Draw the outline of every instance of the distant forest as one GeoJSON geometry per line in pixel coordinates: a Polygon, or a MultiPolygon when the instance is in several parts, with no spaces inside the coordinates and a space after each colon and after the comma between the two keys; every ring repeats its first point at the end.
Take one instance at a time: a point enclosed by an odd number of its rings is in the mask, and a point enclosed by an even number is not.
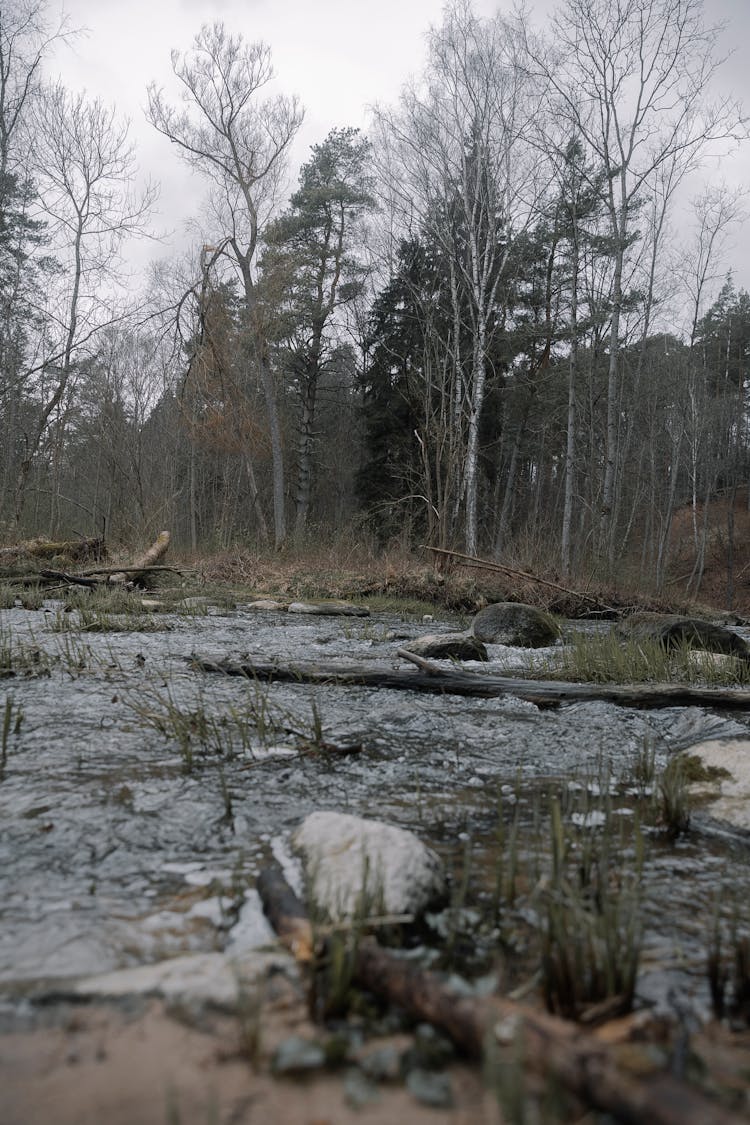
{"type": "Polygon", "coordinates": [[[205,190],[192,247],[154,267],[137,285],[123,279],[122,258],[131,238],[152,233],[156,190],[135,177],[137,155],[115,110],[44,79],[45,60],[55,43],[71,34],[50,0],[4,0],[0,13],[0,539],[103,533],[113,541],[147,540],[166,527],[185,550],[301,545],[343,533],[383,547],[427,544],[493,557],[541,558],[563,577],[594,567],[611,576],[627,565],[659,590],[669,578],[675,513],[688,523],[694,546],[693,589],[699,589],[713,504],[745,496],[750,470],[748,419],[750,298],[726,272],[725,249],[744,219],[743,192],[726,185],[712,169],[747,136],[741,105],[717,92],[717,30],[704,25],[702,0],[563,0],[543,34],[516,17],[479,18],[466,0],[453,0],[430,33],[425,68],[392,105],[374,109],[368,135],[344,124],[314,145],[293,184],[288,166],[304,108],[274,85],[271,49],[220,23],[204,26],[148,92],[148,117],[205,190]]]}

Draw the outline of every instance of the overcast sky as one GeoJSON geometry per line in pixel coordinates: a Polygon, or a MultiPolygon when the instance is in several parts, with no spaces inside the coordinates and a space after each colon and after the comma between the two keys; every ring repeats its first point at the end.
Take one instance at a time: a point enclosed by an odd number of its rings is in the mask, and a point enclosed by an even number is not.
{"type": "MultiPolygon", "coordinates": [[[[307,112],[295,154],[298,163],[307,158],[310,145],[322,140],[333,126],[367,126],[367,106],[395,100],[403,82],[420,71],[425,55],[425,35],[430,25],[440,23],[444,0],[65,0],[65,9],[72,27],[88,29],[86,34],[56,51],[47,68],[52,77],[60,76],[68,86],[115,104],[131,121],[141,169],[162,185],[160,225],[174,232],[173,243],[184,237],[184,222],[200,208],[201,186],[197,183],[189,190],[189,174],[169,145],[144,121],[145,88],[152,79],[170,89],[170,50],[187,50],[201,24],[220,18],[231,32],[240,32],[249,40],[264,39],[271,47],[280,90],[298,94],[307,112]]],[[[707,22],[724,21],[730,25],[724,39],[727,51],[739,46],[724,68],[724,81],[750,108],[750,74],[745,46],[750,39],[750,0],[704,0],[707,22]]],[[[738,284],[750,288],[750,233],[741,232],[731,261],[738,284]]],[[[705,173],[750,186],[750,154],[705,173]]],[[[527,0],[534,24],[542,28],[555,0],[527,0]]],[[[473,0],[478,14],[511,9],[511,0],[473,0]]],[[[153,243],[137,257],[154,256],[153,243]]],[[[160,253],[168,253],[169,241],[160,253]]]]}

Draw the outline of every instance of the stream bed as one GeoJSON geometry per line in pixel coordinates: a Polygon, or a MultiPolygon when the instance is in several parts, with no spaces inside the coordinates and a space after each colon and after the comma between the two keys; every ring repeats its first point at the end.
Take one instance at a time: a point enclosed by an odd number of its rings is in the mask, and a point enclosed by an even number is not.
{"type": "MultiPolygon", "coordinates": [[[[557,794],[568,814],[596,833],[599,824],[590,794],[609,800],[607,815],[632,824],[634,778],[647,752],[657,768],[690,742],[748,732],[750,715],[723,716],[703,709],[635,710],[593,701],[543,710],[514,698],[482,700],[370,688],[263,683],[194,671],[186,658],[361,662],[404,667],[395,650],[403,639],[454,627],[379,613],[368,618],[325,617],[197,605],[179,613],[151,613],[137,626],[94,632],[55,601],[38,608],[0,610],[0,641],[16,671],[0,680],[0,716],[5,715],[0,793],[0,985],[6,1011],[80,978],[158,962],[175,955],[260,947],[271,938],[253,886],[257,872],[272,857],[286,859],[288,834],[314,809],[329,809],[375,817],[409,828],[440,853],[455,876],[451,908],[459,971],[488,972],[498,959],[492,943],[523,949],[512,912],[482,914],[496,877],[499,824],[506,842],[514,820],[521,836],[533,827],[535,850],[544,849],[550,798],[557,794]],[[315,752],[321,741],[353,750],[345,755],[315,752]],[[567,794],[589,795],[580,807],[567,794]]],[[[637,1000],[700,1020],[710,1013],[705,955],[716,902],[750,902],[747,842],[704,821],[697,810],[689,834],[670,844],[651,831],[643,874],[645,931],[637,1000]]],[[[489,645],[490,663],[465,668],[501,672],[520,667],[524,653],[489,645]]],[[[522,963],[516,981],[532,970],[522,963]]]]}

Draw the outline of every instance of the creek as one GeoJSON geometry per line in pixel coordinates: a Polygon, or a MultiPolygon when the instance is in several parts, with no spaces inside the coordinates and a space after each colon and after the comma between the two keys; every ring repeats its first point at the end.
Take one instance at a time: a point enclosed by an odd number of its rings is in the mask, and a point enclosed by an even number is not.
{"type": "MultiPolygon", "coordinates": [[[[312,810],[322,808],[372,816],[409,828],[440,852],[452,870],[471,868],[462,939],[470,941],[476,906],[492,885],[499,801],[506,817],[517,807],[520,827],[535,825],[538,848],[550,793],[608,793],[615,816],[632,819],[633,774],[649,746],[658,769],[675,750],[704,738],[748,732],[750,715],[724,716],[698,708],[643,711],[595,702],[544,710],[512,698],[482,700],[364,688],[251,682],[200,673],[185,660],[193,652],[207,659],[347,660],[404,667],[394,653],[402,640],[442,627],[383,613],[363,619],[209,608],[145,616],[146,629],[89,632],[53,601],[36,610],[1,610],[0,643],[16,654],[17,673],[0,681],[0,713],[6,715],[0,788],[0,986],[9,1004],[58,989],[66,981],[193,952],[258,946],[271,937],[254,890],[255,875],[272,855],[284,856],[287,835],[312,810]],[[321,742],[361,750],[343,755],[314,752],[321,742]]],[[[673,1011],[686,1003],[700,1018],[708,1012],[705,952],[716,900],[750,901],[746,840],[713,827],[696,811],[689,834],[672,844],[654,837],[644,870],[646,932],[637,997],[673,1011]]],[[[525,657],[522,652],[490,645],[490,671],[511,672],[525,657]]],[[[484,971],[493,962],[491,927],[465,961],[484,971]]]]}

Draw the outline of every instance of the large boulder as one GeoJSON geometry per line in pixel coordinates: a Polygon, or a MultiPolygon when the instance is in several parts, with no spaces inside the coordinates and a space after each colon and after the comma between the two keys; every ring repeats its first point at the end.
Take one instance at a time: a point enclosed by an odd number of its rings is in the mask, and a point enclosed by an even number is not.
{"type": "Polygon", "coordinates": [[[488,657],[487,650],[484,644],[469,632],[460,633],[428,634],[401,645],[404,650],[424,658],[487,661],[488,657]]]}
{"type": "Polygon", "coordinates": [[[417,914],[445,894],[445,872],[440,858],[409,831],[377,821],[331,811],[318,811],[309,815],[292,836],[292,846],[302,859],[310,896],[319,910],[335,921],[355,916],[359,913],[417,914]]]}
{"type": "Polygon", "coordinates": [[[554,644],[560,636],[560,630],[554,619],[547,613],[535,607],[519,603],[503,602],[488,605],[478,612],[472,623],[471,630],[474,636],[481,641],[509,646],[537,648],[554,644]]]}
{"type": "Polygon", "coordinates": [[[743,832],[750,832],[750,739],[746,737],[728,740],[719,739],[709,740],[690,747],[688,751],[688,763],[699,762],[699,769],[693,763],[688,770],[692,793],[707,802],[701,806],[703,811],[716,820],[743,832]]]}
{"type": "Polygon", "coordinates": [[[622,620],[617,627],[617,633],[620,638],[639,642],[648,641],[655,642],[668,650],[681,645],[714,653],[750,658],[750,648],[742,638],[724,626],[696,618],[685,616],[642,612],[630,615],[622,620]]]}

